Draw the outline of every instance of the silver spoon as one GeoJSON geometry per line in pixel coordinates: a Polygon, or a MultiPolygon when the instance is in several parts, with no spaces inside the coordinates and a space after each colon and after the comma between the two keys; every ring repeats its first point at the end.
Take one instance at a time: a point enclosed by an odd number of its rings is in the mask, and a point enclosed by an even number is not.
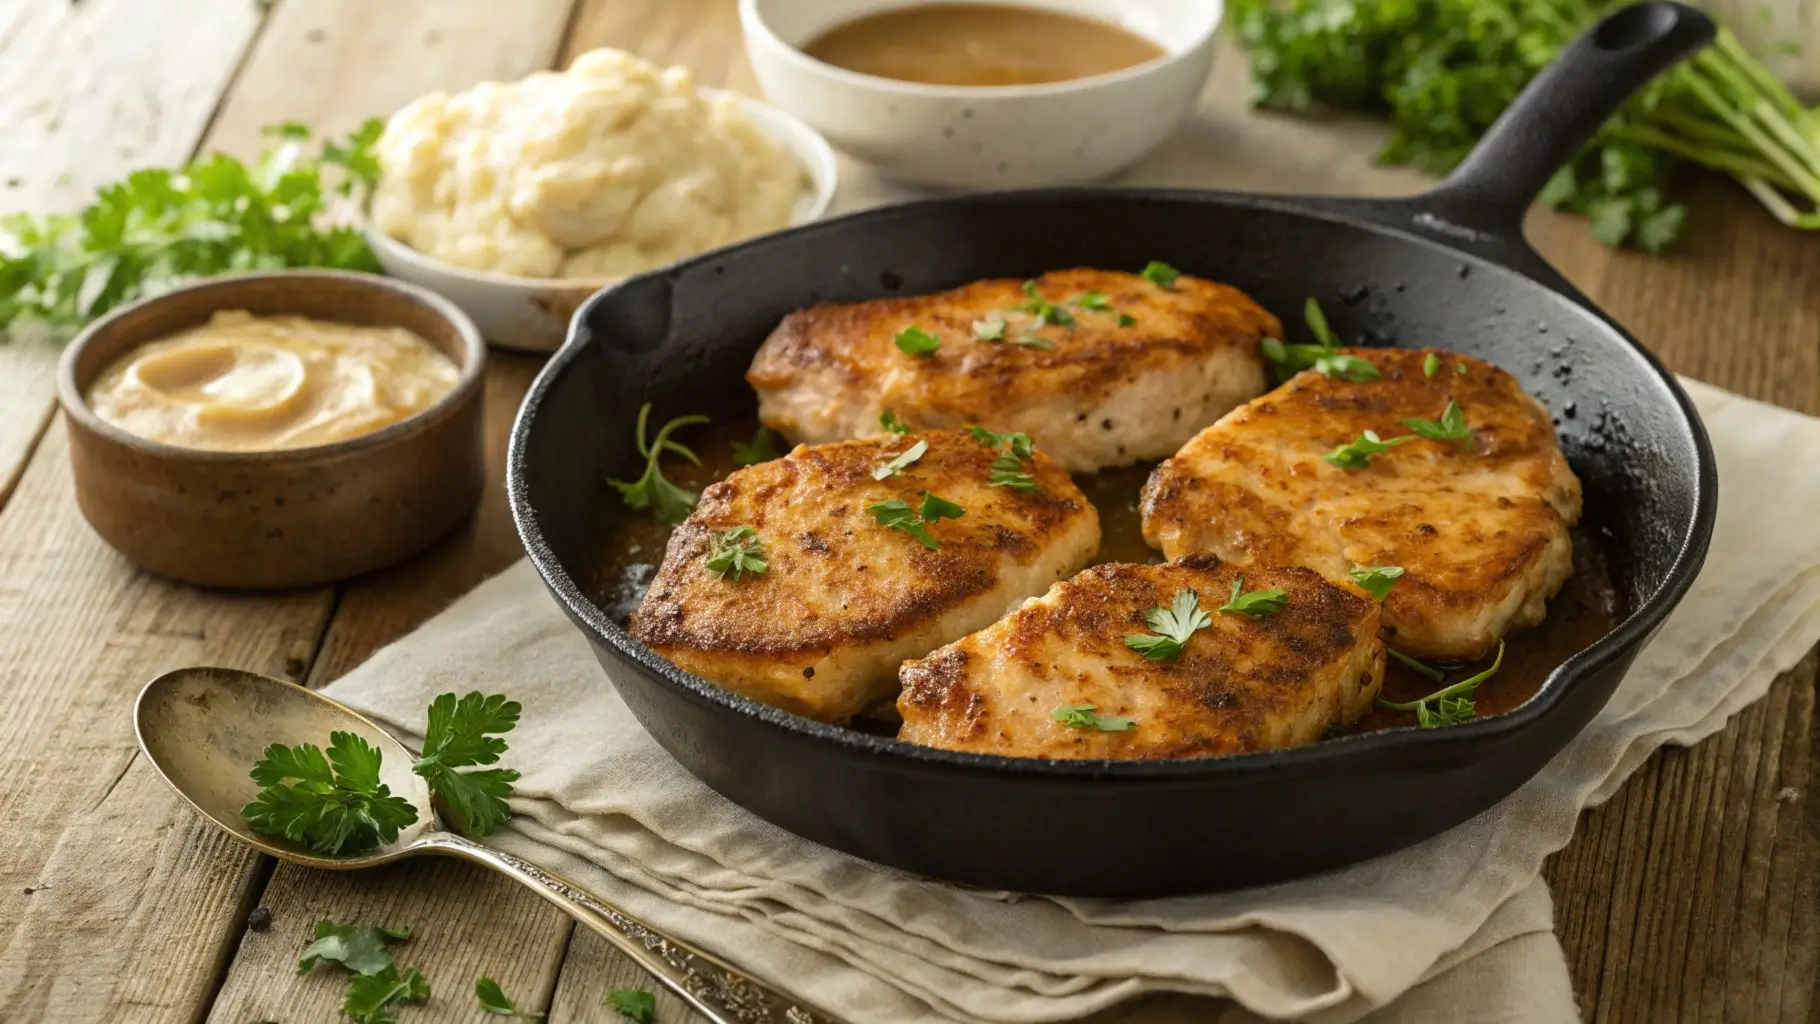
{"type": "Polygon", "coordinates": [[[514,878],[594,930],[716,1024],[818,1024],[833,1019],[761,983],[711,955],[659,933],[632,916],[601,901],[579,887],[524,860],[441,829],[426,782],[409,769],[416,757],[382,728],[355,711],[303,687],[253,672],[206,667],[181,669],[156,677],[141,692],[135,706],[135,729],[140,746],[165,781],[206,818],[241,841],[271,856],[309,867],[338,870],[373,867],[421,854],[457,857],[482,864],[514,878]],[[239,811],[258,791],[247,772],[270,743],[326,745],[331,731],[353,731],[382,751],[382,782],[415,807],[419,819],[392,843],[357,856],[325,857],[283,840],[250,832],[239,811]]]}

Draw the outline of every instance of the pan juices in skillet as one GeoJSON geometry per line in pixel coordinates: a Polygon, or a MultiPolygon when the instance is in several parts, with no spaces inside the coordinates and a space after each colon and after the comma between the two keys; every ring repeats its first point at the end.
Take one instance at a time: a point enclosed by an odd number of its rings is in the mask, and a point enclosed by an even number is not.
{"type": "Polygon", "coordinates": [[[1387,642],[1400,653],[1423,659],[1469,660],[1487,657],[1509,631],[1542,623],[1547,607],[1574,570],[1570,528],[1581,515],[1581,485],[1561,452],[1549,413],[1510,374],[1484,361],[1436,350],[1344,349],[1356,370],[1331,376],[1305,369],[1279,388],[1231,412],[1155,469],[1141,503],[1144,538],[1170,558],[1205,552],[1237,565],[1303,565],[1344,586],[1374,566],[1402,570],[1382,604],[1387,642]]]}
{"type": "Polygon", "coordinates": [[[705,490],[693,512],[670,538],[665,557],[629,628],[645,645],[685,669],[760,702],[835,724],[897,693],[899,664],[999,619],[1008,610],[1086,565],[1100,544],[1099,515],[1067,474],[1025,437],[931,431],[796,448],[784,457],[738,470],[705,490]]]}
{"type": "Polygon", "coordinates": [[[1002,433],[1026,432],[1066,471],[1087,472],[1163,458],[1230,409],[1264,391],[1268,383],[1259,340],[1283,335],[1278,320],[1240,291],[1154,263],[1141,274],[1083,268],[1054,271],[1028,281],[1013,278],[982,280],[936,294],[809,307],[789,314],[761,346],[746,376],[758,393],[760,421],[797,442],[820,443],[876,434],[885,412],[918,429],[957,428],[976,423],[1002,433]]]}

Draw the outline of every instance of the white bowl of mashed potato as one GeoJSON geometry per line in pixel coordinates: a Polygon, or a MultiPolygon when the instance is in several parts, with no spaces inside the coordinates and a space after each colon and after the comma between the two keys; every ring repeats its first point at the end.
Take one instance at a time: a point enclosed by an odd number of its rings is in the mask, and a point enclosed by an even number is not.
{"type": "Polygon", "coordinates": [[[386,273],[435,290],[458,304],[496,346],[548,352],[562,345],[573,310],[601,287],[704,251],[820,217],[831,202],[836,182],[835,158],[826,141],[804,122],[762,103],[719,90],[698,89],[684,67],[664,68],[619,50],[581,53],[564,72],[541,72],[511,83],[483,83],[463,92],[427,94],[393,114],[376,148],[382,171],[368,206],[367,237],[386,273]]]}

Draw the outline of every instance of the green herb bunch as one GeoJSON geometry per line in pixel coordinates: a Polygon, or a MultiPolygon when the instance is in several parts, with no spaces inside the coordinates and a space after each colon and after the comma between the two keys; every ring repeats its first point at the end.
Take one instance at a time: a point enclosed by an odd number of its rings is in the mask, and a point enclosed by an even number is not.
{"type": "MultiPolygon", "coordinates": [[[[1522,89],[1577,36],[1627,0],[1233,0],[1237,36],[1251,57],[1254,104],[1289,111],[1323,107],[1388,115],[1394,132],[1378,159],[1440,175],[1453,169],[1522,89]]],[[[1715,45],[1652,83],[1606,125],[1545,187],[1541,202],[1588,216],[1592,232],[1601,242],[1658,251],[1681,234],[1685,212],[1663,198],[1667,177],[1680,159],[1733,175],[1785,224],[1820,229],[1820,113],[1804,107],[1724,29],[1715,45]]]]}
{"type": "Polygon", "coordinates": [[[251,165],[217,152],[177,169],[141,169],[102,189],[91,204],[75,214],[44,216],[16,214],[0,219],[0,338],[30,324],[63,335],[117,306],[211,274],[297,267],[326,267],[377,272],[379,265],[356,226],[329,223],[334,197],[369,191],[379,173],[372,149],[384,125],[372,118],[343,141],[325,141],[314,155],[307,152],[310,129],[294,122],[266,128],[280,143],[251,165]]]}

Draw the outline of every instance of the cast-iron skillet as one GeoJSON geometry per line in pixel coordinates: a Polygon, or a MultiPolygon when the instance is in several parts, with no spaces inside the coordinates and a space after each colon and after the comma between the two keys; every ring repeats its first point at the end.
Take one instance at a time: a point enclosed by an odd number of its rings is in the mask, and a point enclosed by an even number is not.
{"type": "Polygon", "coordinates": [[[1658,362],[1547,265],[1520,237],[1523,211],[1552,173],[1640,84],[1712,38],[1713,23],[1688,7],[1657,1],[1619,10],[1571,46],[1508,111],[1459,170],[1430,194],[1399,201],[1266,197],[1190,191],[1098,188],[971,195],[882,208],[782,232],[637,277],[593,297],[575,316],[570,339],[534,382],[512,433],[508,474],[512,513],[530,557],[646,729],[686,768],[722,794],[788,830],[840,850],[944,880],[1041,893],[1135,896],[1221,890],[1302,876],[1396,850],[1465,821],[1525,783],[1602,707],[1643,644],[1687,590],[1706,553],[1717,501],[1713,454],[1690,402],[1658,362]],[[756,402],[742,375],[758,345],[784,314],[813,303],[935,291],[983,277],[1024,276],[1075,265],[1135,269],[1154,259],[1239,287],[1289,321],[1308,295],[1320,298],[1341,336],[1463,351],[1506,367],[1558,414],[1565,453],[1582,480],[1632,612],[1612,633],[1555,669],[1532,701],[1508,714],[1441,729],[1402,728],[1247,756],[1142,762],[1025,760],[939,751],[819,723],[761,705],[680,670],[639,644],[588,597],[618,500],[602,479],[639,475],[632,428],[640,403],[655,402],[654,423],[682,413],[747,416],[756,402]]]}

